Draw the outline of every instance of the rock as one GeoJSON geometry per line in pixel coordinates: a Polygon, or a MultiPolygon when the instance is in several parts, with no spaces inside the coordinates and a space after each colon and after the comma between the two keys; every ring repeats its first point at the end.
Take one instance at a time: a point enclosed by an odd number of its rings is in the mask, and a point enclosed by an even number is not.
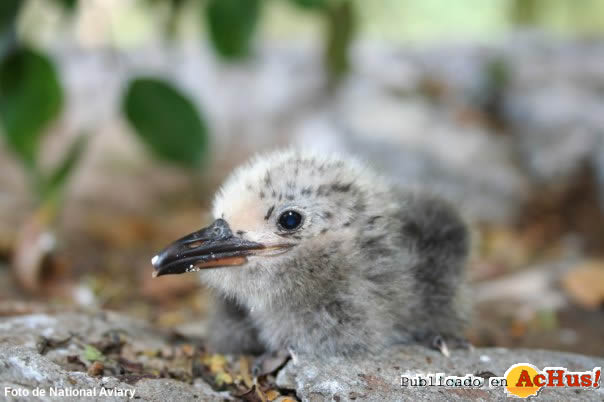
{"type": "MultiPolygon", "coordinates": [[[[452,350],[451,358],[447,358],[437,352],[418,346],[400,346],[387,351],[384,355],[366,359],[328,358],[322,356],[318,358],[297,356],[282,369],[277,378],[277,385],[282,388],[296,390],[297,396],[306,401],[334,400],[339,401],[360,400],[387,401],[410,400],[450,400],[454,401],[477,400],[507,400],[504,388],[475,388],[415,387],[401,387],[401,375],[411,376],[430,373],[443,373],[447,376],[464,376],[468,374],[502,377],[510,366],[517,363],[530,363],[541,369],[547,366],[561,366],[573,371],[586,371],[604,365],[604,359],[573,354],[541,350],[511,350],[500,348],[481,348],[470,351],[452,350]]],[[[549,400],[601,401],[604,396],[604,390],[601,386],[598,390],[544,389],[538,394],[549,400]]]]}
{"type": "MultiPolygon", "coordinates": [[[[234,399],[228,393],[215,391],[199,377],[190,381],[162,378],[147,378],[143,376],[111,374],[112,358],[108,353],[105,359],[103,374],[97,377],[89,376],[81,359],[93,352],[82,353],[82,344],[93,343],[103,350],[102,342],[107,339],[107,334],[120,334],[120,343],[146,352],[136,355],[137,362],[124,363],[135,370],[149,353],[153,350],[163,351],[170,347],[169,337],[136,319],[115,313],[105,312],[75,312],[71,313],[25,315],[5,319],[0,325],[0,395],[11,400],[81,400],[84,393],[96,392],[87,400],[110,401],[125,401],[134,393],[134,398],[145,401],[186,400],[221,401],[234,399]],[[49,397],[51,388],[71,393],[69,397],[49,397]],[[46,396],[35,396],[33,391],[44,389],[46,396]],[[46,339],[42,349],[40,338],[46,339]]],[[[591,370],[597,366],[604,366],[604,359],[558,352],[537,350],[479,349],[472,351],[454,351],[449,359],[435,352],[419,346],[400,346],[387,351],[384,355],[353,359],[339,358],[310,358],[297,355],[277,374],[277,385],[281,388],[295,391],[299,399],[307,401],[332,400],[432,400],[436,399],[459,400],[473,399],[490,400],[502,400],[506,397],[503,389],[457,389],[440,387],[424,388],[400,388],[400,376],[443,372],[447,375],[463,376],[467,374],[474,374],[502,376],[512,364],[527,362],[541,368],[548,366],[561,366],[573,371],[591,370]]],[[[603,389],[595,390],[543,389],[540,394],[554,400],[601,400],[604,395],[603,389]]]]}
{"type": "Polygon", "coordinates": [[[137,400],[147,401],[186,400],[221,401],[232,399],[228,394],[216,392],[206,383],[197,378],[191,383],[165,378],[145,378],[141,376],[122,376],[120,380],[115,376],[107,375],[107,369],[102,377],[92,377],[86,373],[86,368],[79,358],[83,344],[98,343],[119,334],[119,340],[140,350],[160,350],[168,345],[167,336],[136,319],[111,312],[88,312],[84,313],[37,314],[20,316],[4,319],[0,324],[0,399],[6,396],[10,400],[78,401],[84,399],[97,401],[126,401],[133,394],[137,400]],[[60,395],[50,396],[51,388],[61,392],[71,392],[66,398],[60,395]],[[37,396],[32,393],[37,389],[46,391],[44,396],[37,396]],[[7,393],[7,386],[15,392],[7,393]]]}
{"type": "Polygon", "coordinates": [[[80,372],[69,372],[34,350],[27,347],[2,344],[0,348],[0,391],[3,396],[9,396],[8,400],[75,401],[83,400],[82,396],[91,396],[85,400],[100,401],[125,401],[131,397],[144,401],[189,400],[196,399],[207,401],[223,401],[229,397],[213,391],[208,384],[198,382],[193,385],[170,379],[144,379],[133,385],[121,382],[114,378],[106,377],[96,378],[80,372]],[[12,397],[5,392],[8,387],[19,393],[23,397],[12,397]],[[45,397],[32,397],[35,389],[45,390],[45,397]],[[68,392],[67,397],[60,394],[51,396],[51,388],[55,393],[68,392]],[[86,394],[94,391],[95,395],[86,394]]]}

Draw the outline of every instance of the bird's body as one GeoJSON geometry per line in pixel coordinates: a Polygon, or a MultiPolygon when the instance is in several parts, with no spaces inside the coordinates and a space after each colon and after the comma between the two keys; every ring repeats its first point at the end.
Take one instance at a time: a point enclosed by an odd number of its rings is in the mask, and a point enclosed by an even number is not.
{"type": "MultiPolygon", "coordinates": [[[[210,343],[217,351],[258,353],[289,348],[301,353],[348,355],[369,352],[376,352],[393,343],[427,342],[436,337],[452,340],[461,340],[467,311],[463,299],[463,269],[468,251],[468,231],[455,210],[438,198],[396,189],[359,163],[343,158],[288,151],[258,158],[239,169],[230,177],[216,197],[213,211],[216,222],[194,239],[196,248],[200,243],[224,253],[210,259],[206,250],[203,261],[191,264],[191,268],[199,269],[202,281],[218,291],[217,309],[210,327],[210,343]],[[206,238],[209,228],[215,233],[224,230],[218,240],[206,238]],[[224,265],[237,265],[233,267],[201,269],[224,265]],[[224,246],[224,242],[236,242],[236,246],[224,246]]],[[[170,249],[153,262],[160,273],[164,266],[177,264],[169,257],[175,251],[170,249]]]]}

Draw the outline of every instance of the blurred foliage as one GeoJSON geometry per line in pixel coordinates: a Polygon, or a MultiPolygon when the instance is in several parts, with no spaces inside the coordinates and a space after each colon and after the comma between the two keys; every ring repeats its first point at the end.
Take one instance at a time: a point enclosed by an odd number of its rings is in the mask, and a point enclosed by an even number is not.
{"type": "Polygon", "coordinates": [[[0,3],[0,33],[4,34],[6,30],[10,28],[14,23],[16,19],[21,4],[21,0],[2,0],[0,3]]]}
{"type": "Polygon", "coordinates": [[[2,94],[0,101],[0,113],[2,117],[3,130],[8,143],[29,169],[35,168],[36,160],[43,131],[50,121],[57,117],[63,103],[63,96],[58,77],[53,64],[46,56],[28,48],[17,48],[1,61],[0,68],[0,90],[2,94]]]}
{"type": "Polygon", "coordinates": [[[261,0],[209,0],[207,6],[204,11],[210,35],[211,41],[217,53],[227,59],[236,59],[244,57],[249,54],[250,43],[257,25],[260,14],[261,4],[261,0]]]}
{"type": "MultiPolygon", "coordinates": [[[[16,22],[23,2],[19,0],[2,0],[0,4],[0,32],[1,36],[0,69],[0,114],[3,131],[7,144],[23,163],[32,178],[35,190],[41,200],[54,195],[64,186],[70,174],[75,168],[87,142],[86,137],[76,140],[65,153],[65,157],[49,175],[42,174],[38,161],[40,144],[47,126],[60,115],[63,102],[63,90],[52,60],[41,52],[19,43],[16,33],[16,22]]],[[[161,159],[188,168],[198,167],[207,153],[209,137],[206,121],[191,101],[177,89],[160,79],[136,77],[127,86],[121,108],[138,136],[153,154],[161,159]]],[[[146,0],[152,5],[160,3],[168,7],[170,14],[168,32],[174,32],[175,20],[186,4],[198,2],[203,12],[198,22],[207,28],[208,36],[218,56],[229,61],[242,60],[253,53],[251,47],[266,0],[146,0]]],[[[329,82],[334,85],[348,69],[348,51],[354,35],[356,22],[353,0],[291,0],[290,3],[299,9],[318,14],[325,24],[325,44],[324,59],[329,82]]],[[[72,13],[78,6],[78,0],[53,0],[67,12],[72,13]]]]}
{"type": "MultiPolygon", "coordinates": [[[[39,163],[41,143],[47,128],[61,113],[64,96],[59,77],[52,60],[44,54],[18,42],[16,34],[16,20],[23,2],[8,0],[0,3],[0,29],[2,48],[0,55],[0,125],[7,144],[23,164],[29,175],[32,191],[43,208],[52,210],[51,215],[55,213],[59,203],[57,202],[68,179],[75,169],[84,152],[88,137],[80,136],[71,144],[64,157],[49,173],[39,163]]],[[[76,0],[57,0],[67,9],[72,10],[76,5],[76,0]]]]}
{"type": "Polygon", "coordinates": [[[65,186],[69,177],[74,171],[83,155],[88,143],[88,135],[79,135],[71,144],[64,157],[61,161],[44,181],[40,184],[41,196],[42,199],[54,200],[61,194],[57,193],[62,190],[65,186]]]}
{"type": "Polygon", "coordinates": [[[496,57],[485,64],[481,72],[476,90],[477,90],[473,97],[477,104],[488,115],[489,121],[495,128],[503,128],[505,125],[505,105],[506,89],[510,84],[512,73],[511,68],[503,57],[496,57]]]}
{"type": "MultiPolygon", "coordinates": [[[[70,173],[74,170],[87,142],[85,138],[74,142],[65,153],[65,157],[50,174],[42,175],[38,162],[39,147],[46,128],[60,113],[63,101],[61,84],[52,61],[41,52],[19,43],[16,33],[17,19],[25,0],[0,0],[0,116],[4,136],[9,147],[21,160],[33,179],[34,186],[40,198],[49,197],[66,183],[70,173]]],[[[182,92],[160,79],[134,77],[128,86],[122,101],[122,110],[138,137],[152,153],[161,159],[191,169],[197,168],[208,153],[209,135],[205,117],[182,92]]],[[[182,10],[201,10],[196,22],[203,28],[217,55],[225,61],[238,62],[253,54],[253,43],[266,8],[270,5],[270,0],[140,0],[148,6],[160,5],[168,11],[167,32],[173,34],[182,10]]],[[[316,16],[323,26],[324,64],[329,88],[333,89],[350,68],[349,51],[359,24],[359,8],[365,12],[372,7],[379,7],[374,3],[355,0],[276,0],[287,7],[316,16]]],[[[550,0],[499,0],[499,14],[504,13],[508,22],[524,26],[536,24],[554,9],[563,9],[576,24],[582,23],[598,5],[592,1],[550,0]]],[[[496,116],[501,104],[507,71],[504,64],[496,61],[485,71],[483,102],[496,116]]],[[[421,16],[431,10],[442,14],[445,1],[401,1],[380,6],[383,10],[402,9],[413,19],[414,6],[421,16]]],[[[78,0],[52,0],[69,14],[78,9],[78,0]]],[[[465,1],[465,5],[453,6],[445,10],[477,7],[478,1],[465,1]]],[[[414,25],[408,22],[397,21],[398,26],[414,25]]],[[[428,18],[421,23],[431,25],[428,18]]]]}
{"type": "Polygon", "coordinates": [[[325,9],[329,0],[291,0],[293,3],[302,8],[305,8],[310,10],[325,9]]]}
{"type": "MultiPolygon", "coordinates": [[[[204,11],[212,45],[218,54],[226,60],[241,60],[250,54],[251,42],[260,18],[264,0],[209,0],[207,6],[204,11]]],[[[348,52],[355,34],[357,21],[355,8],[353,0],[289,0],[292,4],[301,10],[314,13],[323,20],[324,28],[324,62],[328,78],[328,83],[333,87],[348,70],[349,66],[348,52]]]]}
{"type": "Polygon", "coordinates": [[[328,77],[328,84],[333,87],[339,80],[349,69],[349,60],[348,55],[350,47],[356,31],[357,19],[355,6],[353,0],[289,0],[301,9],[317,13],[323,18],[325,35],[324,62],[328,77]]]}
{"type": "Polygon", "coordinates": [[[518,25],[530,25],[535,23],[538,19],[540,7],[539,0],[514,0],[511,2],[510,13],[510,17],[511,21],[518,25]]]}
{"type": "Polygon", "coordinates": [[[0,3],[0,60],[11,50],[14,44],[16,31],[15,26],[21,3],[21,0],[2,0],[0,3]]]}
{"type": "Polygon", "coordinates": [[[72,11],[77,7],[78,0],[55,0],[59,3],[66,9],[72,11]]]}
{"type": "Polygon", "coordinates": [[[356,30],[356,17],[354,7],[352,1],[339,1],[334,5],[327,8],[326,16],[327,20],[327,41],[324,58],[330,79],[330,83],[334,84],[349,70],[349,63],[348,52],[356,30]]]}
{"type": "Polygon", "coordinates": [[[194,167],[198,166],[206,150],[208,143],[208,135],[206,126],[192,102],[175,88],[159,79],[149,78],[136,78],[130,84],[125,93],[123,107],[126,116],[138,135],[146,144],[154,154],[163,159],[188,167],[194,167]]]}
{"type": "Polygon", "coordinates": [[[46,128],[60,114],[63,103],[63,91],[53,63],[47,56],[27,47],[17,46],[0,61],[0,115],[3,133],[10,148],[22,162],[30,175],[33,190],[41,203],[55,199],[60,193],[70,175],[74,170],[85,148],[86,137],[81,136],[72,143],[63,160],[47,174],[43,173],[44,169],[39,165],[40,147],[46,128]]]}

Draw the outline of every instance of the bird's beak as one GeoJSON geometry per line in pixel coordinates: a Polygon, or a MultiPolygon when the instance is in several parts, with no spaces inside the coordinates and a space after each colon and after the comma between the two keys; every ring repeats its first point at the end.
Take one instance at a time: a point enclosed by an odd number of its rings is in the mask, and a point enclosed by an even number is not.
{"type": "Polygon", "coordinates": [[[244,265],[247,261],[247,256],[260,254],[268,250],[287,246],[276,246],[268,247],[260,243],[245,240],[238,236],[234,236],[227,222],[222,219],[218,219],[209,226],[175,241],[157,254],[151,261],[154,268],[153,277],[170,274],[180,274],[208,268],[244,265]]]}

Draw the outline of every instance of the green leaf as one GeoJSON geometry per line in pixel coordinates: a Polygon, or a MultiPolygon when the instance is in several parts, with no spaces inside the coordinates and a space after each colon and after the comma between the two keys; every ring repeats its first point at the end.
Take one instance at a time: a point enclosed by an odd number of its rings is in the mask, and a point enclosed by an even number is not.
{"type": "Polygon", "coordinates": [[[97,361],[103,361],[106,359],[105,358],[101,351],[99,350],[95,347],[87,344],[84,348],[83,357],[86,360],[90,362],[97,361]]]}
{"type": "Polygon", "coordinates": [[[299,7],[305,9],[309,10],[322,9],[326,8],[327,4],[329,0],[289,0],[293,3],[299,7]]]}
{"type": "Polygon", "coordinates": [[[79,0],[56,0],[59,4],[67,10],[72,11],[77,7],[78,1],[79,0]]]}
{"type": "Polygon", "coordinates": [[[251,41],[254,32],[257,25],[260,14],[261,0],[209,0],[205,13],[209,30],[211,41],[214,47],[219,54],[226,59],[235,59],[242,58],[248,55],[251,41]]]}
{"type": "Polygon", "coordinates": [[[16,23],[20,7],[23,2],[22,0],[0,0],[0,60],[4,58],[5,54],[15,47],[17,41],[16,28],[16,23]]]}
{"type": "Polygon", "coordinates": [[[338,82],[340,77],[349,70],[349,49],[356,32],[357,17],[353,2],[350,0],[342,0],[327,9],[327,43],[325,51],[325,61],[330,79],[330,84],[334,84],[338,82]]]}
{"type": "Polygon", "coordinates": [[[540,13],[542,9],[543,4],[538,0],[514,0],[510,3],[511,7],[510,12],[510,17],[511,21],[517,25],[522,26],[529,26],[534,25],[538,22],[540,13]]]}
{"type": "Polygon", "coordinates": [[[150,78],[137,78],[131,82],[126,91],[123,104],[123,111],[138,135],[151,150],[154,154],[163,159],[189,167],[197,166],[200,162],[208,144],[208,137],[206,124],[191,101],[172,86],[161,80],[150,78]]]}
{"type": "Polygon", "coordinates": [[[18,14],[20,6],[23,1],[21,0],[0,0],[0,34],[4,34],[6,30],[13,26],[18,14]]]}
{"type": "Polygon", "coordinates": [[[42,198],[47,199],[60,192],[80,161],[88,143],[88,135],[80,135],[74,140],[62,161],[59,164],[45,181],[42,190],[42,198]]]}
{"type": "Polygon", "coordinates": [[[0,118],[4,134],[8,144],[24,162],[30,168],[35,167],[40,140],[48,123],[57,117],[61,109],[63,99],[63,95],[58,76],[53,64],[46,56],[33,50],[25,48],[18,48],[9,54],[0,64],[0,118]]]}

